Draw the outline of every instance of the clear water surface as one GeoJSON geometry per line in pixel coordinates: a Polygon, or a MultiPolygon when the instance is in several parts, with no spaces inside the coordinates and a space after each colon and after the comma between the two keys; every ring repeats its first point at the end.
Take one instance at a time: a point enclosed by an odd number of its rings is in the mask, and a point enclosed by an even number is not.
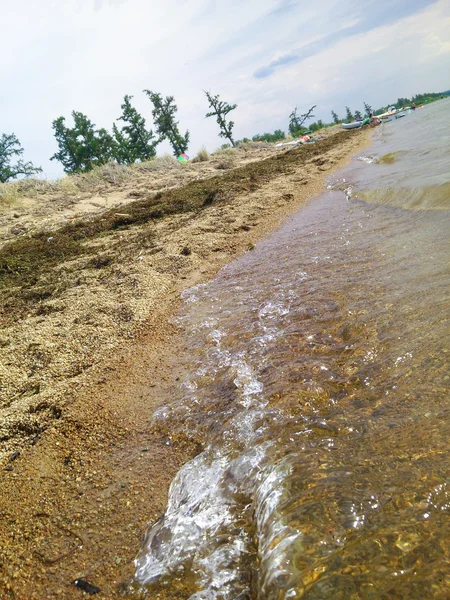
{"type": "Polygon", "coordinates": [[[136,578],[151,599],[154,582],[195,581],[191,600],[281,599],[450,598],[450,496],[449,307],[450,145],[450,100],[443,100],[377,129],[372,147],[330,180],[328,189],[251,252],[223,269],[213,281],[186,291],[178,322],[184,331],[189,349],[183,359],[185,374],[178,398],[158,411],[154,421],[171,433],[183,431],[204,441],[204,451],[182,468],[172,484],[166,515],[151,528],[136,562],[136,578]]]}

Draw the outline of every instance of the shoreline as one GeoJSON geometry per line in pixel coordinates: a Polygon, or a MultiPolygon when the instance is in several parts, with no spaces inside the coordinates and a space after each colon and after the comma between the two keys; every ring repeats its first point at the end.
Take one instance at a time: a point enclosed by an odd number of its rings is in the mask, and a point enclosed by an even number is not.
{"type": "MultiPolygon", "coordinates": [[[[232,203],[214,205],[192,216],[176,215],[157,222],[155,235],[165,242],[164,250],[144,256],[138,265],[156,272],[150,300],[134,336],[123,336],[118,344],[96,358],[95,366],[79,379],[63,405],[62,414],[50,421],[35,444],[26,448],[11,462],[11,455],[2,465],[2,492],[0,496],[0,597],[21,599],[44,598],[79,598],[81,593],[71,582],[82,577],[100,588],[105,598],[119,597],[119,586],[133,575],[133,560],[139,549],[148,522],[154,522],[165,509],[168,487],[179,468],[198,453],[200,441],[188,439],[171,441],[152,427],[151,418],[155,409],[176,393],[179,354],[183,347],[183,338],[168,320],[180,305],[180,292],[213,278],[220,268],[238,257],[281,225],[286,218],[322,192],[325,178],[344,167],[354,155],[371,144],[371,131],[345,135],[336,147],[307,155],[289,173],[270,178],[254,191],[246,189],[232,203]],[[180,254],[189,243],[189,254],[180,254]]],[[[188,598],[192,590],[155,591],[155,598],[177,599],[188,598]]]]}

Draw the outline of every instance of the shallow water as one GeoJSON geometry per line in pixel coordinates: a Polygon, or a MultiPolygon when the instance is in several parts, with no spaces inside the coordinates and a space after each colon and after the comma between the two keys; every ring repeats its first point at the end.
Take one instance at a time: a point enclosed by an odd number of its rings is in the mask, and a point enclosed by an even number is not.
{"type": "Polygon", "coordinates": [[[136,562],[136,578],[151,599],[154,582],[195,581],[191,599],[386,598],[447,598],[450,592],[450,539],[446,529],[450,513],[449,402],[449,180],[450,139],[441,123],[450,121],[450,101],[444,100],[377,129],[373,146],[329,182],[329,190],[291,218],[283,228],[220,272],[214,281],[187,291],[177,322],[184,332],[188,349],[181,359],[185,374],[178,398],[155,414],[155,423],[173,435],[183,432],[203,441],[205,450],[181,469],[171,487],[166,515],[150,530],[136,562]]]}

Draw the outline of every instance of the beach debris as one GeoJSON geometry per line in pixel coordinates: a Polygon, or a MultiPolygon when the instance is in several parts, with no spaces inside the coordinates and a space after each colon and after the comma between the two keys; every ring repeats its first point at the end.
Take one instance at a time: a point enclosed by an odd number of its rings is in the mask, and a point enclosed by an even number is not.
{"type": "Polygon", "coordinates": [[[294,140],[294,141],[282,143],[282,142],[276,144],[275,147],[278,148],[298,145],[298,140],[294,140]]]}
{"type": "Polygon", "coordinates": [[[77,579],[73,582],[75,586],[79,588],[85,592],[92,595],[100,592],[100,588],[96,587],[98,586],[93,585],[86,580],[79,578],[81,579],[77,579]]]}
{"type": "Polygon", "coordinates": [[[182,162],[186,162],[189,160],[189,156],[186,153],[182,153],[177,157],[179,162],[184,163],[182,162]]]}
{"type": "Polygon", "coordinates": [[[293,140],[294,141],[286,142],[282,142],[275,144],[275,148],[292,147],[296,147],[305,144],[314,143],[319,140],[324,138],[324,136],[320,136],[313,138],[310,134],[305,134],[293,140]]]}
{"type": "Polygon", "coordinates": [[[9,462],[13,462],[20,455],[20,451],[17,450],[11,454],[9,458],[9,462]]]}

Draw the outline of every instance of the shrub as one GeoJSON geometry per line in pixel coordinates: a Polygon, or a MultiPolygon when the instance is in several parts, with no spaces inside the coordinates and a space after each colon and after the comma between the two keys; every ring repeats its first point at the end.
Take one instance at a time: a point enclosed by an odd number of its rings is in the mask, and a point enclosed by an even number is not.
{"type": "Polygon", "coordinates": [[[230,160],[222,160],[216,165],[216,169],[221,170],[226,170],[231,169],[234,167],[234,163],[230,160]]]}
{"type": "Polygon", "coordinates": [[[94,188],[103,183],[107,183],[115,185],[124,182],[132,176],[132,172],[127,166],[118,164],[114,162],[109,162],[105,164],[94,168],[93,170],[86,173],[80,173],[70,176],[71,180],[78,189],[82,191],[89,191],[94,188]]]}
{"type": "Polygon", "coordinates": [[[154,159],[133,165],[133,169],[140,171],[165,171],[170,170],[176,168],[180,168],[180,164],[178,160],[169,154],[164,154],[166,155],[155,157],[154,159]]]}
{"type": "Polygon", "coordinates": [[[208,161],[210,157],[208,152],[207,151],[204,147],[202,147],[194,158],[192,162],[196,163],[199,162],[204,162],[208,161]]]}
{"type": "Polygon", "coordinates": [[[236,156],[236,153],[240,151],[236,148],[230,148],[232,147],[224,148],[223,147],[214,152],[213,157],[216,158],[230,158],[236,156]]]}
{"type": "Polygon", "coordinates": [[[17,187],[12,183],[0,183],[0,210],[4,206],[8,206],[14,203],[17,199],[18,194],[17,193],[17,187]]]}

